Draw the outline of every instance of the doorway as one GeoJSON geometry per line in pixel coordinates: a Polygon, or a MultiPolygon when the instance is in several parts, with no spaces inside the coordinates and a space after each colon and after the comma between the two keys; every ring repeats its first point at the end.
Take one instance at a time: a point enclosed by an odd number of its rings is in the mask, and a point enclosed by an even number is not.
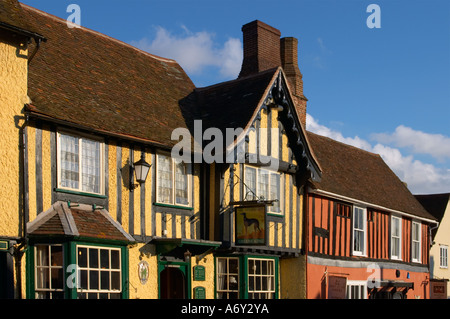
{"type": "Polygon", "coordinates": [[[174,263],[168,262],[160,262],[159,269],[159,287],[160,299],[190,299],[189,289],[190,283],[188,268],[188,264],[183,262],[174,263]]]}

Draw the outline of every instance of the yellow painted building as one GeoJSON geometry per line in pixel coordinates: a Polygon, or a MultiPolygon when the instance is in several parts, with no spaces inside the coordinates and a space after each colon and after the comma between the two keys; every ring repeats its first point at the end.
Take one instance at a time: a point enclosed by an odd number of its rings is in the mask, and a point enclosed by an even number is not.
{"type": "MultiPolygon", "coordinates": [[[[171,298],[305,298],[304,202],[303,194],[306,181],[320,179],[320,168],[309,147],[304,129],[305,105],[295,48],[285,45],[296,39],[280,39],[279,31],[256,20],[242,29],[255,29],[280,56],[263,67],[253,65],[254,61],[244,59],[243,70],[238,79],[204,88],[196,88],[176,61],[155,56],[94,31],[82,28],[69,28],[66,21],[11,0],[1,2],[2,10],[0,30],[1,98],[2,167],[0,242],[0,295],[5,298],[64,298],[68,299],[101,298],[160,299],[171,298]],[[174,133],[177,129],[204,140],[200,152],[190,142],[186,149],[188,161],[182,162],[171,153],[180,141],[174,133]],[[150,170],[141,181],[138,175],[141,163],[150,170]],[[215,140],[215,145],[210,137],[228,137],[228,129],[234,129],[231,139],[215,140]]],[[[250,41],[244,30],[244,46],[250,41]]]]}
{"type": "Polygon", "coordinates": [[[448,231],[450,228],[450,193],[444,193],[442,194],[416,195],[416,197],[423,206],[438,220],[439,224],[431,229],[431,235],[430,262],[430,274],[431,280],[430,287],[430,298],[442,299],[446,299],[450,298],[450,273],[448,261],[448,251],[450,244],[450,235],[448,231]],[[446,286],[446,291],[442,289],[446,286]]]}

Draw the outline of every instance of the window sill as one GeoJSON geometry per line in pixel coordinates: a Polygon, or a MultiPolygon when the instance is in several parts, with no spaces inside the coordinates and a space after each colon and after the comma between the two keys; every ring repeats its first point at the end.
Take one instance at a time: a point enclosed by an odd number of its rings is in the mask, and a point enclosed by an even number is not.
{"type": "Polygon", "coordinates": [[[195,209],[193,207],[185,206],[175,205],[171,204],[157,203],[153,203],[153,205],[161,207],[173,208],[178,209],[191,210],[195,209]]]}
{"type": "Polygon", "coordinates": [[[57,192],[71,194],[75,195],[91,197],[96,198],[106,199],[108,197],[105,195],[97,194],[93,193],[89,193],[78,191],[71,190],[58,188],[55,188],[56,193],[57,192]]]}

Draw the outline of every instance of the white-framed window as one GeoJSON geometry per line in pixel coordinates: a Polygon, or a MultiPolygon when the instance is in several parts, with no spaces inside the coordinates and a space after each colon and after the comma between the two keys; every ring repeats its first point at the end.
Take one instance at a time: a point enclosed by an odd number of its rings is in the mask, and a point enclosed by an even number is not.
{"type": "Polygon", "coordinates": [[[275,298],[275,260],[272,259],[248,258],[248,299],[271,299],[275,298]]]}
{"type": "Polygon", "coordinates": [[[281,177],[280,173],[271,171],[265,169],[248,166],[245,166],[244,179],[245,185],[247,186],[244,191],[244,195],[245,199],[256,199],[275,200],[272,206],[268,206],[268,213],[281,214],[281,198],[282,200],[281,191],[281,177]]]}
{"type": "Polygon", "coordinates": [[[190,182],[191,168],[192,170],[191,164],[185,163],[162,154],[157,154],[157,203],[181,206],[191,206],[190,182]]]}
{"type": "Polygon", "coordinates": [[[347,280],[346,299],[367,299],[368,294],[367,291],[367,282],[365,281],[357,281],[347,280]]]}
{"type": "Polygon", "coordinates": [[[88,246],[77,245],[77,263],[79,276],[80,276],[77,289],[78,299],[120,299],[122,291],[122,281],[121,252],[120,248],[88,246]]]}
{"type": "Polygon", "coordinates": [[[448,246],[446,245],[440,245],[440,268],[448,268],[448,246]]]}
{"type": "Polygon", "coordinates": [[[57,141],[58,188],[82,192],[98,194],[104,194],[104,145],[102,141],[86,137],[64,132],[58,132],[57,137],[57,141]]]}
{"type": "Polygon", "coordinates": [[[353,255],[360,255],[362,256],[366,254],[366,234],[367,216],[367,212],[366,208],[356,207],[356,205],[353,209],[353,255]]]}
{"type": "Polygon", "coordinates": [[[63,249],[62,245],[35,245],[35,299],[64,299],[64,276],[63,249]]]}
{"type": "Polygon", "coordinates": [[[216,260],[216,283],[217,281],[216,295],[217,299],[239,299],[239,258],[233,257],[217,257],[216,260]]]}
{"type": "Polygon", "coordinates": [[[421,260],[421,223],[412,221],[412,228],[411,241],[412,239],[411,246],[411,257],[413,262],[420,262],[421,260]]]}
{"type": "Polygon", "coordinates": [[[401,244],[402,236],[401,238],[402,230],[401,218],[396,216],[391,216],[391,258],[394,259],[401,259],[401,244]]]}

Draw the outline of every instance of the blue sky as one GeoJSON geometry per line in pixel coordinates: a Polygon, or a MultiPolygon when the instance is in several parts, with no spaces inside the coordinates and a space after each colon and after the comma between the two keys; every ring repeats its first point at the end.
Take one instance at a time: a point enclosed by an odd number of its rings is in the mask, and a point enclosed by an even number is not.
{"type": "Polygon", "coordinates": [[[257,19],[279,29],[283,37],[292,36],[299,39],[299,63],[304,82],[304,93],[308,99],[308,129],[381,155],[386,162],[414,193],[437,193],[450,192],[450,0],[370,0],[298,0],[294,1],[240,0],[215,1],[193,0],[174,1],[114,0],[22,0],[28,5],[63,18],[69,17],[71,13],[66,11],[69,4],[78,4],[81,9],[81,25],[103,33],[157,55],[176,59],[185,70],[197,86],[201,87],[236,78],[242,59],[242,25],[257,19]],[[381,28],[368,28],[366,21],[372,12],[365,11],[370,4],[376,4],[380,7],[381,28]]]}

